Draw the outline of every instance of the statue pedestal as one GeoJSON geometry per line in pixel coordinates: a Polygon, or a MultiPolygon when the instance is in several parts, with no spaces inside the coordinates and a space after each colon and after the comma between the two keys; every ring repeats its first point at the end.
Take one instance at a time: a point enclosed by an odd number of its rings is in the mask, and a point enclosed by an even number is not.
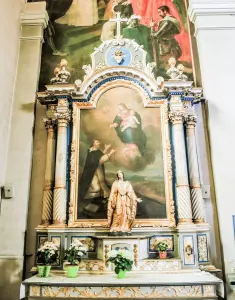
{"type": "Polygon", "coordinates": [[[95,236],[98,240],[97,245],[98,248],[97,253],[97,258],[102,260],[106,262],[108,258],[108,252],[112,250],[116,250],[123,249],[127,250],[133,253],[134,263],[137,268],[139,261],[148,258],[148,249],[149,237],[151,236],[95,236]]]}

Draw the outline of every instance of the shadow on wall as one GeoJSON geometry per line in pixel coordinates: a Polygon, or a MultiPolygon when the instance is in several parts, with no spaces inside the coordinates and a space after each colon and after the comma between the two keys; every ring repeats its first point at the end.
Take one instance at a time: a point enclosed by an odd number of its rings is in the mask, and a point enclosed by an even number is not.
{"type": "Polygon", "coordinates": [[[5,259],[1,258],[0,261],[0,300],[19,300],[20,290],[20,285],[22,281],[23,260],[11,259],[5,259]]]}

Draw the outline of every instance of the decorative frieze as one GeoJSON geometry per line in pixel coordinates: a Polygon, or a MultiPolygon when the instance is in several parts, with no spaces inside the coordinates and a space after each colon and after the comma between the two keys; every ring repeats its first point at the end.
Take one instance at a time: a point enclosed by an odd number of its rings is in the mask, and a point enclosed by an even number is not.
{"type": "Polygon", "coordinates": [[[98,299],[110,298],[111,299],[127,299],[131,298],[146,299],[155,299],[170,298],[174,299],[179,298],[193,298],[200,299],[203,297],[216,297],[216,290],[215,285],[208,285],[204,286],[199,284],[190,286],[184,285],[178,286],[171,285],[173,286],[139,286],[110,286],[102,287],[88,286],[90,287],[82,286],[52,286],[48,285],[38,286],[30,286],[29,298],[41,296],[41,299],[53,298],[74,299],[86,298],[93,299],[93,298],[98,299]]]}

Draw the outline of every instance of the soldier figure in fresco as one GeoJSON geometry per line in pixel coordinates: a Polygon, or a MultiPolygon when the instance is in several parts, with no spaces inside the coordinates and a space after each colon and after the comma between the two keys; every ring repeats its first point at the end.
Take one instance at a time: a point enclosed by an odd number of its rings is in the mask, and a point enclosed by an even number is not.
{"type": "MultiPolygon", "coordinates": [[[[158,14],[163,19],[159,22],[157,31],[152,30],[151,36],[154,38],[156,45],[157,60],[167,63],[170,57],[174,57],[177,60],[182,56],[182,50],[178,42],[174,37],[181,32],[181,25],[179,20],[178,20],[170,14],[170,10],[168,6],[162,6],[158,8],[158,14]]],[[[150,25],[153,29],[155,25],[156,25],[154,21],[150,21],[150,25]]]]}

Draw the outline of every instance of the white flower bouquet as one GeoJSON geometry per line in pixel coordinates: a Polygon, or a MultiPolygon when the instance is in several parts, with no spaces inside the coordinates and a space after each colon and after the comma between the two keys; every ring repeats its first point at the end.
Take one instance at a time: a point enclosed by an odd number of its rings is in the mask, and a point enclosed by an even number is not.
{"type": "Polygon", "coordinates": [[[67,250],[65,250],[65,256],[64,258],[72,265],[76,265],[81,261],[82,255],[83,257],[86,253],[86,250],[83,245],[79,240],[75,240],[77,241],[73,242],[67,250]]]}
{"type": "Polygon", "coordinates": [[[38,249],[37,254],[37,264],[47,266],[45,265],[50,265],[57,262],[58,258],[58,246],[51,242],[46,242],[38,249]]]}

